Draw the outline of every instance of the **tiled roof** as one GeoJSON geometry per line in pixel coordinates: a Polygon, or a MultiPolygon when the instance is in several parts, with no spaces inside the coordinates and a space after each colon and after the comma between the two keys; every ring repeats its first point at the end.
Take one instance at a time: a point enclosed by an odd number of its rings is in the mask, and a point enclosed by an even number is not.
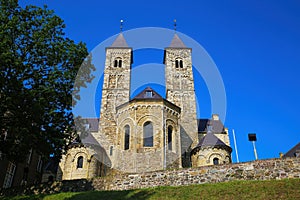
{"type": "Polygon", "coordinates": [[[119,47],[124,47],[122,48],[127,47],[128,47],[128,45],[122,33],[120,33],[117,37],[116,39],[111,46],[112,47],[116,48],[119,47]]]}
{"type": "Polygon", "coordinates": [[[161,96],[154,90],[150,87],[145,88],[142,92],[141,92],[132,99],[163,99],[162,96],[161,96]]]}
{"type": "Polygon", "coordinates": [[[207,132],[207,127],[210,126],[211,126],[213,132],[218,133],[225,132],[223,123],[219,120],[205,119],[199,119],[197,120],[198,122],[198,133],[201,132],[207,132]]]}
{"type": "Polygon", "coordinates": [[[170,45],[168,46],[171,48],[186,48],[185,44],[184,44],[180,38],[179,38],[177,34],[175,34],[172,40],[170,45]]]}
{"type": "Polygon", "coordinates": [[[300,153],[300,142],[296,145],[285,154],[284,155],[283,157],[296,157],[296,153],[300,153]]]}

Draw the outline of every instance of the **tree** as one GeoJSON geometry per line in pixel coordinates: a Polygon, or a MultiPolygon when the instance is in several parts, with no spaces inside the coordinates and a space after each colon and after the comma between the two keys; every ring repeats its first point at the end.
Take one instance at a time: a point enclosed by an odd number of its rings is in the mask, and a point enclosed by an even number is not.
{"type": "Polygon", "coordinates": [[[43,155],[48,155],[52,153],[59,158],[62,150],[66,147],[67,143],[76,137],[73,117],[71,112],[72,106],[72,100],[79,100],[78,94],[80,87],[84,87],[86,83],[92,80],[91,71],[95,69],[91,62],[91,58],[88,54],[85,44],[81,42],[77,44],[72,40],[65,36],[64,30],[65,26],[62,19],[55,15],[53,11],[44,6],[43,8],[32,6],[20,7],[17,0],[0,0],[0,84],[0,129],[1,133],[0,146],[0,151],[10,160],[17,161],[21,161],[25,158],[28,151],[32,148],[43,155]],[[82,63],[88,67],[83,76],[77,78],[80,84],[74,86],[76,75],[82,63]],[[72,99],[72,92],[78,93],[74,95],[77,99],[72,99]]]}

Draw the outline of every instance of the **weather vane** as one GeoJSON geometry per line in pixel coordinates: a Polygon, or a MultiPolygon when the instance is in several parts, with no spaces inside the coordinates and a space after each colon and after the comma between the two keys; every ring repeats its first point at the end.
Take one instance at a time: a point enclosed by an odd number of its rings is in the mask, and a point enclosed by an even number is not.
{"type": "Polygon", "coordinates": [[[176,19],[174,19],[174,29],[176,33],[176,28],[177,24],[176,23],[176,19]]]}
{"type": "Polygon", "coordinates": [[[123,26],[123,20],[121,18],[120,23],[120,32],[122,32],[123,26]]]}

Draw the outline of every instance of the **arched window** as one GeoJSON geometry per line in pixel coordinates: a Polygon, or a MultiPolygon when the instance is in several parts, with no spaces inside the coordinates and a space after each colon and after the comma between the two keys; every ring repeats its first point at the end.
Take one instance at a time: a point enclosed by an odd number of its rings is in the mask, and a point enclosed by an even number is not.
{"type": "Polygon", "coordinates": [[[120,58],[116,58],[114,61],[114,67],[122,67],[122,59],[120,58]]]}
{"type": "Polygon", "coordinates": [[[171,150],[172,150],[172,139],[173,127],[172,126],[168,126],[168,149],[171,150]]]}
{"type": "Polygon", "coordinates": [[[127,150],[129,149],[130,143],[130,126],[128,125],[127,124],[124,128],[125,135],[124,142],[124,149],[127,150]]]}
{"type": "Polygon", "coordinates": [[[214,158],[213,160],[213,164],[216,165],[220,164],[219,163],[219,159],[218,158],[214,158]]]}
{"type": "Polygon", "coordinates": [[[83,168],[83,157],[81,156],[79,156],[77,160],[77,168],[83,168]]]}
{"type": "Polygon", "coordinates": [[[148,121],[148,122],[145,123],[143,127],[143,133],[144,147],[153,147],[153,127],[152,123],[148,121]]]}
{"type": "Polygon", "coordinates": [[[180,58],[176,58],[175,63],[175,67],[178,68],[183,68],[183,60],[180,58]]]}

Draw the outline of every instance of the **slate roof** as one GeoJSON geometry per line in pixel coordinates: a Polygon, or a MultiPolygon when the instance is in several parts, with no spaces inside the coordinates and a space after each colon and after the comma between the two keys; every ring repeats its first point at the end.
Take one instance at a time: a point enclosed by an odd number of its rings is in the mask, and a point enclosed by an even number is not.
{"type": "Polygon", "coordinates": [[[122,48],[127,47],[127,48],[129,47],[122,33],[120,33],[115,40],[111,46],[112,47],[116,48],[119,47],[124,47],[122,48]]]}
{"type": "Polygon", "coordinates": [[[207,129],[208,126],[211,126],[213,132],[220,133],[224,132],[225,131],[223,123],[219,120],[205,119],[199,119],[197,120],[198,124],[198,133],[205,132],[209,131],[207,129]]]}
{"type": "Polygon", "coordinates": [[[197,147],[200,146],[202,147],[207,146],[228,146],[225,143],[218,138],[210,131],[208,131],[208,132],[199,142],[197,146],[197,147]]]}
{"type": "Polygon", "coordinates": [[[148,87],[146,88],[132,99],[158,99],[156,100],[160,99],[163,99],[162,96],[161,96],[154,90],[150,87],[148,87]],[[148,94],[152,94],[153,95],[148,95],[148,94]]]}
{"type": "Polygon", "coordinates": [[[177,34],[175,34],[172,40],[170,45],[168,46],[171,48],[187,48],[183,42],[182,41],[177,34]]]}
{"type": "Polygon", "coordinates": [[[227,145],[217,137],[210,131],[208,131],[206,135],[202,138],[201,139],[198,144],[192,151],[192,153],[203,147],[222,147],[228,149],[231,153],[232,149],[232,148],[227,145]]]}
{"type": "Polygon", "coordinates": [[[285,154],[284,155],[283,157],[285,158],[288,157],[296,157],[296,153],[300,153],[300,142],[296,145],[285,154]]]}

